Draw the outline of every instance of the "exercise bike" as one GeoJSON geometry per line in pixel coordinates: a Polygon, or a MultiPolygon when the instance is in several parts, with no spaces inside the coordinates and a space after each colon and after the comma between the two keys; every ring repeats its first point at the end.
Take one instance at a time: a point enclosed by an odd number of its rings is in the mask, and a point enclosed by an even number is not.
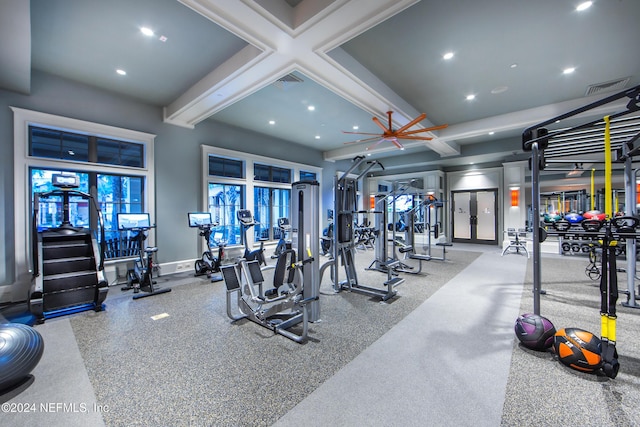
{"type": "Polygon", "coordinates": [[[276,259],[286,250],[291,249],[291,240],[286,240],[287,233],[291,231],[291,226],[289,222],[289,219],[285,217],[282,217],[277,220],[278,227],[280,231],[280,238],[277,245],[273,255],[271,257],[272,259],[276,259]]]}
{"type": "Polygon", "coordinates": [[[237,217],[240,223],[243,235],[244,245],[244,251],[243,258],[247,261],[258,261],[260,266],[266,266],[266,260],[264,254],[264,242],[261,240],[259,249],[250,250],[248,246],[247,230],[257,224],[250,210],[243,209],[237,211],[237,217]]]}
{"type": "Polygon", "coordinates": [[[207,250],[203,252],[201,259],[196,260],[194,266],[196,276],[206,275],[213,282],[223,281],[221,274],[213,276],[212,273],[220,272],[221,262],[224,256],[224,242],[218,240],[218,250],[217,257],[214,257],[211,242],[212,229],[219,224],[212,221],[211,213],[207,212],[199,213],[188,213],[189,228],[198,228],[200,236],[204,237],[207,246],[207,250]]]}
{"type": "Polygon", "coordinates": [[[123,214],[118,213],[117,216],[118,229],[122,231],[127,231],[136,233],[133,239],[136,243],[136,247],[138,258],[134,260],[134,264],[133,268],[127,271],[127,285],[120,289],[124,291],[133,289],[134,293],[133,300],[151,296],[171,292],[171,288],[157,288],[153,286],[157,283],[153,279],[153,254],[157,251],[157,247],[147,247],[143,249],[143,245],[148,230],[155,227],[155,225],[150,225],[149,213],[123,214]]]}

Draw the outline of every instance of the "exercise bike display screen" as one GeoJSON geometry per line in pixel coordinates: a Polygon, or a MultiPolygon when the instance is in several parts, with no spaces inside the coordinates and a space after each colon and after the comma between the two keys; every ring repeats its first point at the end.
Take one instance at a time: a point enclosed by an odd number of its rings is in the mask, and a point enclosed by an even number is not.
{"type": "Polygon", "coordinates": [[[193,228],[205,225],[212,225],[212,217],[210,212],[199,212],[197,213],[188,213],[188,219],[189,227],[193,228]]]}
{"type": "Polygon", "coordinates": [[[151,227],[149,213],[118,213],[117,218],[118,228],[121,229],[149,228],[151,227]]]}
{"type": "Polygon", "coordinates": [[[244,224],[252,224],[253,222],[253,217],[250,210],[238,210],[237,215],[238,219],[244,224]]]}

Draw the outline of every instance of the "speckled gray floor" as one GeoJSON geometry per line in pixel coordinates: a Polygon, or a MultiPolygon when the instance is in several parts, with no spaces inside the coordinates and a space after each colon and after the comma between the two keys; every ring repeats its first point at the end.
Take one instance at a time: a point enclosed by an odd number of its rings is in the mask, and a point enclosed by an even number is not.
{"type": "MultiPolygon", "coordinates": [[[[621,367],[618,376],[612,380],[602,374],[586,374],[572,370],[557,362],[552,352],[541,353],[528,350],[515,343],[513,352],[502,422],[502,426],[553,426],[570,425],[593,426],[640,426],[640,310],[624,307],[619,303],[627,298],[621,294],[617,309],[617,348],[621,367]]],[[[542,287],[548,293],[541,296],[541,314],[551,320],[557,329],[568,327],[578,327],[600,336],[600,304],[599,283],[590,281],[584,273],[587,262],[583,257],[542,257],[542,287]]],[[[521,306],[521,312],[532,312],[533,304],[531,267],[529,269],[521,306]]],[[[626,290],[626,276],[619,274],[619,285],[626,290]]]]}
{"type": "MultiPolygon", "coordinates": [[[[455,334],[464,342],[465,323],[438,321],[451,313],[471,314],[482,325],[491,321],[491,310],[501,311],[500,292],[523,294],[511,311],[531,312],[530,270],[525,281],[526,258],[511,254],[485,265],[486,275],[465,268],[482,255],[458,244],[448,255],[452,262],[426,262],[424,276],[407,275],[399,296],[385,305],[359,293],[330,295],[327,277],[322,286],[322,321],[310,326],[310,341],[302,346],[245,320],[231,325],[225,313],[225,285],[178,275],[159,278],[163,286],[174,286],[171,293],[135,301],[112,288],[105,313],[87,312],[36,326],[45,339],[45,355],[34,372],[35,382],[9,403],[84,403],[89,410],[71,411],[2,414],[0,424],[15,426],[234,426],[311,424],[327,425],[371,425],[429,425],[474,425],[531,426],[587,425],[640,426],[640,311],[618,307],[618,348],[622,370],[614,381],[600,375],[586,375],[562,367],[550,353],[536,353],[520,349],[510,331],[514,319],[491,326],[484,342],[480,336],[469,342],[468,350],[438,363],[436,351],[424,356],[424,343],[455,334]],[[483,296],[484,285],[470,291],[457,283],[459,278],[487,285],[495,293],[483,296]],[[491,274],[504,264],[513,267],[518,280],[491,274]],[[336,407],[316,397],[323,394],[340,402],[336,407]],[[169,316],[153,321],[150,316],[164,313],[169,316]],[[472,392],[480,387],[483,393],[475,400],[472,392]],[[429,319],[430,309],[436,317],[427,324],[419,320],[429,319]],[[387,386],[390,394],[379,396],[387,386]]],[[[574,326],[599,333],[598,290],[583,273],[587,260],[552,257],[543,259],[543,287],[550,293],[542,299],[542,312],[559,327],[574,326]]],[[[357,257],[361,283],[371,284],[384,282],[384,274],[363,271],[372,258],[371,250],[357,257]]],[[[483,256],[499,253],[496,247],[483,256]]]]}
{"type": "MultiPolygon", "coordinates": [[[[399,296],[385,304],[364,295],[344,292],[332,296],[327,276],[322,286],[322,320],[310,326],[310,342],[300,345],[247,321],[231,324],[225,313],[225,291],[223,282],[211,284],[204,280],[190,279],[191,283],[173,287],[171,293],[135,301],[113,288],[107,301],[107,311],[100,313],[86,312],[64,319],[53,319],[46,323],[66,322],[70,324],[98,403],[109,410],[100,412],[106,426],[271,425],[413,310],[478,256],[475,252],[452,251],[448,262],[426,263],[423,276],[407,275],[407,281],[398,288],[399,296]],[[170,316],[155,321],[150,318],[163,312],[170,316]]],[[[371,262],[372,254],[371,250],[357,257],[360,282],[372,285],[383,282],[387,277],[381,273],[363,270],[371,262]]],[[[30,389],[39,387],[37,375],[34,384],[19,397],[29,399],[30,389]]],[[[45,340],[46,345],[56,345],[55,336],[45,340]]],[[[81,414],[75,414],[89,426],[94,425],[81,414]]],[[[60,399],[64,399],[64,390],[60,390],[60,399]]]]}

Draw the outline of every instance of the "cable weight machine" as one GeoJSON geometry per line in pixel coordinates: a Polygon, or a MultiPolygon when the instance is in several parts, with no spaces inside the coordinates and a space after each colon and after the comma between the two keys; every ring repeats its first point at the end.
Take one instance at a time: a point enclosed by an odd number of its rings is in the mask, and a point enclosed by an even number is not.
{"type": "MultiPolygon", "coordinates": [[[[319,271],[321,280],[326,269],[330,269],[334,293],[346,290],[379,297],[385,301],[395,296],[397,292],[394,288],[405,280],[389,274],[384,288],[376,288],[359,283],[355,266],[355,242],[353,229],[354,215],[360,212],[357,208],[357,182],[363,177],[375,166],[379,166],[384,170],[383,165],[377,161],[367,161],[365,156],[356,156],[351,167],[339,177],[334,178],[334,210],[335,214],[333,239],[332,243],[333,259],[324,264],[319,271]],[[348,176],[366,161],[367,165],[356,177],[348,176]],[[339,280],[340,262],[343,266],[346,278],[345,282],[339,280]]],[[[381,240],[385,241],[383,228],[378,230],[380,234],[376,239],[376,244],[381,240]]],[[[386,264],[387,269],[393,269],[397,264],[397,260],[386,264]]]]}
{"type": "MultiPolygon", "coordinates": [[[[640,86],[636,86],[525,129],[523,133],[523,150],[531,153],[530,163],[532,188],[532,206],[534,223],[533,238],[533,280],[534,314],[540,315],[541,275],[541,253],[540,244],[546,239],[547,231],[539,225],[540,211],[540,171],[545,168],[545,152],[551,147],[554,137],[570,132],[596,127],[604,125],[605,189],[605,221],[583,221],[581,225],[585,235],[594,236],[602,240],[602,261],[603,269],[600,281],[601,351],[603,373],[611,378],[615,378],[620,368],[616,346],[616,305],[618,297],[615,246],[617,241],[624,239],[627,243],[627,254],[635,254],[635,242],[638,237],[635,203],[631,196],[635,194],[635,177],[631,167],[631,159],[640,153],[640,148],[635,145],[640,136],[639,132],[613,146],[611,139],[611,127],[612,121],[632,113],[640,111],[640,86]],[[612,114],[568,129],[550,130],[547,127],[567,119],[625,98],[629,99],[624,109],[612,114]],[[613,218],[611,182],[612,155],[615,150],[616,156],[615,161],[625,164],[625,216],[613,218]]],[[[636,260],[634,255],[627,257],[628,299],[626,306],[637,308],[634,286],[636,267],[636,260]]],[[[582,143],[583,147],[574,147],[572,155],[581,154],[580,149],[585,153],[594,153],[595,146],[582,143]]],[[[569,232],[569,226],[556,225],[555,230],[548,233],[559,234],[569,232]]]]}

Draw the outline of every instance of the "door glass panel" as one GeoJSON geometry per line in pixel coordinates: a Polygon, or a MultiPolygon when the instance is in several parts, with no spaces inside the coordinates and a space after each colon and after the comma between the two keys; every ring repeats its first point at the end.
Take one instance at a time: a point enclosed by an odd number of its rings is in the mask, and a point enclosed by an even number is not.
{"type": "Polygon", "coordinates": [[[491,191],[483,192],[485,191],[477,191],[477,239],[482,240],[488,240],[492,241],[496,239],[495,232],[495,192],[491,191]]]}
{"type": "Polygon", "coordinates": [[[454,238],[459,239],[471,239],[470,214],[470,192],[453,193],[454,209],[453,217],[454,229],[454,238]]]}

